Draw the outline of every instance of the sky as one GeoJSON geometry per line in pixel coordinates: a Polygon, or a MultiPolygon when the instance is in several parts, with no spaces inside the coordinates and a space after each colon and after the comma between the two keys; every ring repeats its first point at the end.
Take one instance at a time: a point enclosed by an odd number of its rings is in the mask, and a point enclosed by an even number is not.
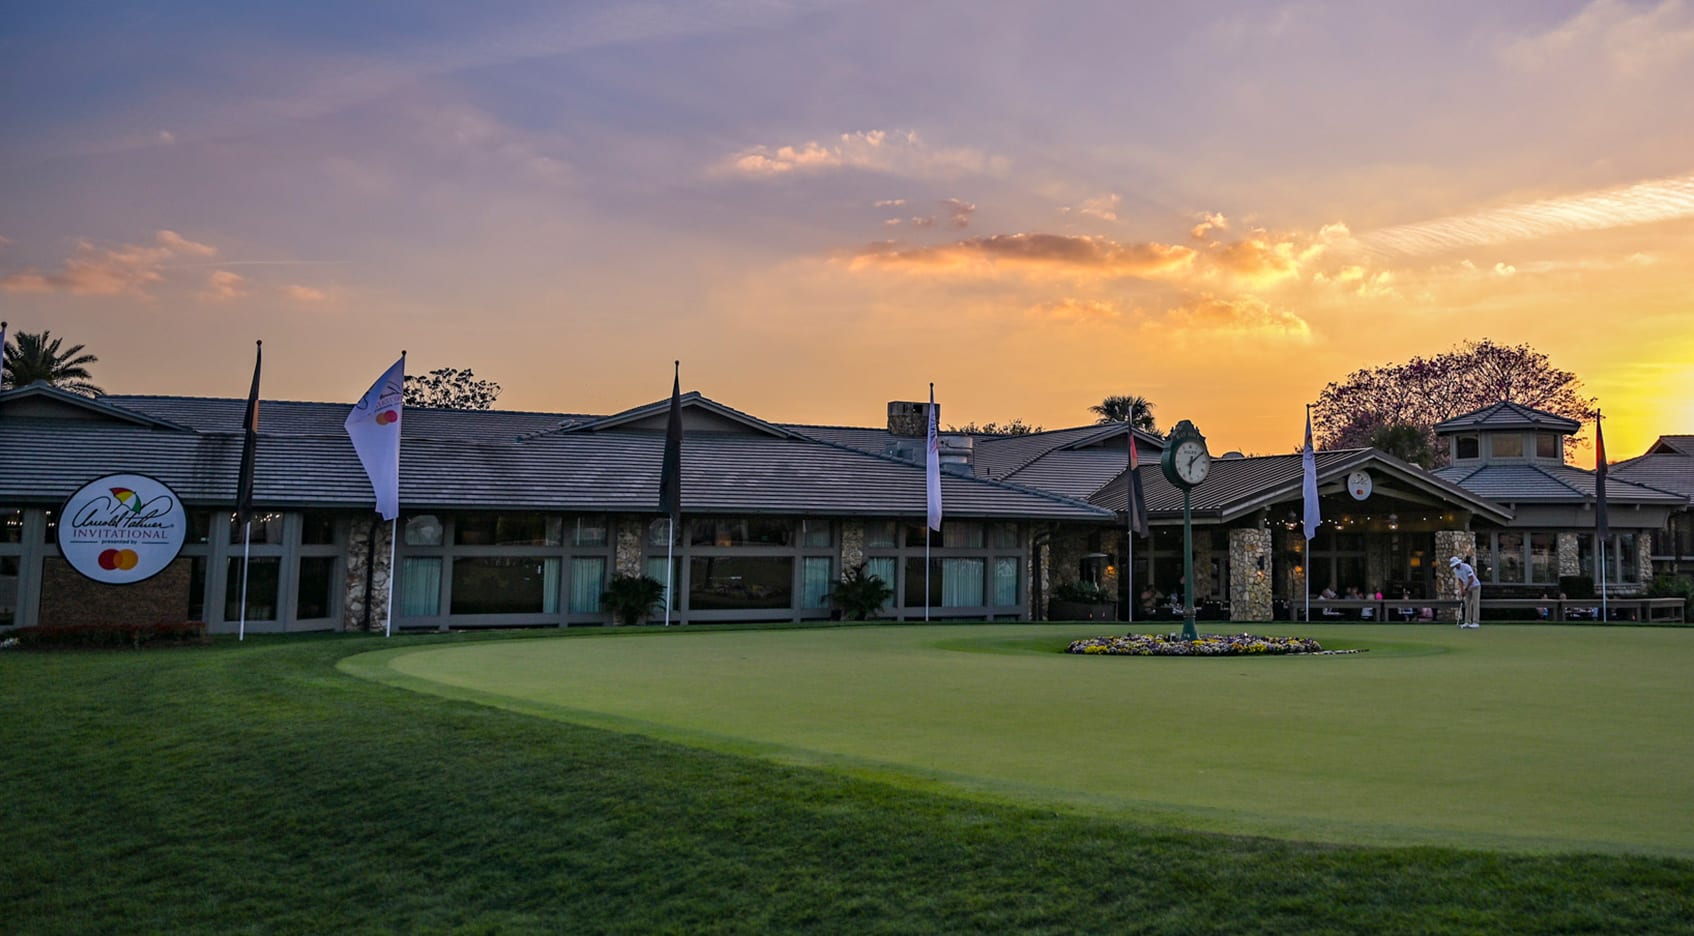
{"type": "Polygon", "coordinates": [[[1054,429],[1093,421],[1087,407],[1114,393],[1146,396],[1162,429],[1189,418],[1220,452],[1285,453],[1300,443],[1304,405],[1353,370],[1447,351],[1469,338],[1530,345],[1576,376],[1604,410],[1611,457],[1639,454],[1657,435],[1694,429],[1694,0],[1549,0],[1242,3],[714,0],[595,2],[205,2],[24,4],[0,20],[0,309],[14,332],[49,330],[99,356],[94,381],[111,393],[244,396],[256,338],[264,341],[265,398],[354,401],[404,348],[410,373],[455,366],[502,384],[499,408],[605,414],[667,397],[675,358],[688,388],[774,422],[881,426],[888,400],[924,400],[932,380],[945,425],[1017,419],[1054,429]]]}

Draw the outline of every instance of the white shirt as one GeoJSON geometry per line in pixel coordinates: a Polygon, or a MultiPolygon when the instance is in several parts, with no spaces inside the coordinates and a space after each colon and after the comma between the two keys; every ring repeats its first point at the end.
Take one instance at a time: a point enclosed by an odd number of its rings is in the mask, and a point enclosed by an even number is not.
{"type": "Polygon", "coordinates": [[[1471,566],[1467,563],[1461,561],[1452,567],[1461,588],[1477,587],[1482,584],[1471,566]]]}

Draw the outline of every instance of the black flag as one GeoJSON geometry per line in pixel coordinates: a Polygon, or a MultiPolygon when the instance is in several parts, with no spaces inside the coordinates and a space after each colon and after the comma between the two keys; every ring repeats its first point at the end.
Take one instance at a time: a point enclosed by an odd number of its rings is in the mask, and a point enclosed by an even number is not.
{"type": "Polygon", "coordinates": [[[660,482],[659,510],[674,520],[680,519],[682,502],[681,471],[681,455],[683,435],[680,396],[680,363],[676,361],[676,373],[673,379],[673,392],[670,405],[660,482]]]}
{"type": "Polygon", "coordinates": [[[250,519],[253,509],[253,503],[258,435],[260,379],[262,355],[262,341],[256,343],[255,366],[244,418],[244,440],[239,473],[236,511],[238,525],[244,526],[250,519]]]}
{"type": "Polygon", "coordinates": [[[1597,446],[1595,475],[1596,499],[1596,535],[1598,541],[1603,542],[1609,537],[1608,505],[1607,501],[1606,482],[1608,470],[1600,415],[1597,410],[1596,417],[1597,446]]]}

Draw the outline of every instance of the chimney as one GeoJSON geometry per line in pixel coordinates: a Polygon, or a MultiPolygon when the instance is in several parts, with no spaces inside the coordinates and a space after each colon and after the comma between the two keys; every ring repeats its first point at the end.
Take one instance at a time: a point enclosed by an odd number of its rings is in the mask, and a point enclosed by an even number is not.
{"type": "MultiPolygon", "coordinates": [[[[927,438],[927,402],[915,402],[891,401],[887,405],[887,428],[890,434],[900,437],[927,438]]],[[[939,425],[939,404],[937,404],[937,420],[939,425]]]]}

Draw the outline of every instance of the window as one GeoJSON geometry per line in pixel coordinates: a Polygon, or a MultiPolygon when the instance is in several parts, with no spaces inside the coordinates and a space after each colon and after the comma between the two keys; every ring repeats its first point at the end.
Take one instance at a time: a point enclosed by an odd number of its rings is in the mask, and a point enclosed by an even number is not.
{"type": "MultiPolygon", "coordinates": [[[[941,531],[929,533],[929,542],[932,548],[982,548],[984,535],[983,525],[977,522],[949,520],[945,522],[941,531]]],[[[922,524],[915,524],[907,527],[907,547],[922,547],[925,543],[926,526],[922,524]]]]}
{"type": "Polygon", "coordinates": [[[580,557],[572,559],[571,568],[570,595],[568,610],[572,613],[595,613],[601,611],[601,596],[604,590],[606,560],[601,557],[580,557]]]}
{"type": "Polygon", "coordinates": [[[708,556],[691,558],[689,606],[694,611],[772,609],[789,608],[793,603],[793,558],[787,557],[708,556]]]}
{"type": "Polygon", "coordinates": [[[681,568],[681,558],[677,557],[671,572],[667,573],[665,556],[655,556],[646,558],[646,575],[666,587],[674,587],[677,593],[671,597],[670,606],[673,610],[681,609],[680,596],[680,589],[682,581],[681,568]]]}
{"type": "Polygon", "coordinates": [[[1524,453],[1524,443],[1523,436],[1518,433],[1499,433],[1491,436],[1490,446],[1492,455],[1497,458],[1521,458],[1524,453]]]}
{"type": "Polygon", "coordinates": [[[744,546],[787,546],[793,544],[794,524],[788,519],[754,517],[750,518],[702,518],[689,521],[690,544],[696,546],[737,547],[744,546]]]}
{"type": "Polygon", "coordinates": [[[331,616],[336,563],[336,558],[332,556],[308,556],[299,558],[299,571],[296,587],[296,619],[300,620],[326,618],[331,616]]]}
{"type": "Polygon", "coordinates": [[[867,559],[865,573],[870,576],[878,578],[886,584],[892,593],[896,586],[897,568],[897,560],[893,557],[872,557],[867,559]]]}
{"type": "Polygon", "coordinates": [[[425,514],[408,517],[404,526],[404,543],[409,546],[439,546],[443,544],[444,525],[438,517],[432,514],[425,514]]]}
{"type": "Polygon", "coordinates": [[[1525,538],[1523,533],[1498,533],[1497,574],[1497,581],[1501,583],[1514,584],[1525,582],[1525,538]]]}
{"type": "Polygon", "coordinates": [[[868,549],[887,549],[896,547],[896,525],[894,521],[882,520],[865,521],[864,546],[868,549]]]}
{"type": "Polygon", "coordinates": [[[1454,459],[1474,459],[1480,457],[1478,436],[1473,435],[1460,435],[1454,437],[1454,459]]]}
{"type": "Polygon", "coordinates": [[[828,608],[830,603],[828,596],[833,586],[832,571],[833,561],[826,557],[807,557],[802,560],[802,576],[803,580],[802,607],[808,609],[828,608]]]}
{"type": "Polygon", "coordinates": [[[442,559],[437,557],[404,557],[401,561],[401,572],[399,584],[399,614],[404,617],[432,617],[439,614],[442,571],[442,559]]]}
{"type": "MultiPolygon", "coordinates": [[[[978,558],[932,558],[928,567],[928,594],[930,607],[979,607],[985,604],[984,580],[986,560],[978,558]]],[[[906,559],[906,571],[905,606],[909,609],[925,606],[925,565],[923,559],[915,557],[906,559]]]]}
{"type": "Polygon", "coordinates": [[[0,543],[21,543],[23,539],[23,531],[24,519],[23,510],[19,508],[0,508],[0,543]]]}
{"type": "Polygon", "coordinates": [[[995,559],[993,588],[994,592],[993,605],[1000,607],[1014,606],[1019,604],[1019,573],[1020,563],[1018,559],[1009,557],[995,559]]]}
{"type": "Polygon", "coordinates": [[[571,545],[578,547],[606,546],[608,542],[608,524],[605,516],[579,516],[572,519],[571,545]]]}
{"type": "Polygon", "coordinates": [[[320,511],[306,511],[302,516],[301,544],[306,545],[331,545],[335,544],[336,519],[333,514],[320,511]]]}
{"type": "Polygon", "coordinates": [[[454,526],[454,540],[457,545],[502,545],[555,546],[561,543],[561,522],[559,517],[536,513],[456,514],[454,526]]]}
{"type": "Polygon", "coordinates": [[[12,626],[16,621],[19,573],[19,559],[15,556],[0,556],[0,627],[12,626]]]}
{"type": "Polygon", "coordinates": [[[1560,460],[1560,435],[1556,433],[1544,432],[1537,432],[1535,436],[1536,440],[1536,454],[1538,458],[1556,460],[1560,460]]]}
{"type": "Polygon", "coordinates": [[[826,519],[812,518],[806,518],[801,521],[802,531],[802,546],[807,547],[828,547],[834,545],[832,523],[826,519]]]}
{"type": "Polygon", "coordinates": [[[1539,584],[1556,584],[1558,577],[1558,555],[1556,534],[1551,532],[1535,532],[1529,534],[1531,582],[1539,584]]]}
{"type": "Polygon", "coordinates": [[[256,512],[251,516],[250,539],[247,538],[247,528],[240,524],[235,515],[231,515],[229,543],[233,545],[241,545],[247,542],[253,545],[270,544],[282,544],[284,531],[284,514],[276,512],[256,512]]]}
{"type": "Polygon", "coordinates": [[[451,614],[557,613],[560,560],[554,557],[457,557],[452,564],[451,614]]]}
{"type": "MultiPolygon", "coordinates": [[[[277,619],[277,604],[281,557],[253,557],[248,564],[245,620],[250,621],[273,621],[277,619]]],[[[223,616],[226,621],[237,621],[241,619],[242,572],[243,562],[240,557],[230,557],[227,565],[225,610],[223,616]]]]}
{"type": "Polygon", "coordinates": [[[989,526],[989,546],[996,549],[1016,549],[1020,546],[1017,525],[1013,523],[994,523],[989,526]]]}

